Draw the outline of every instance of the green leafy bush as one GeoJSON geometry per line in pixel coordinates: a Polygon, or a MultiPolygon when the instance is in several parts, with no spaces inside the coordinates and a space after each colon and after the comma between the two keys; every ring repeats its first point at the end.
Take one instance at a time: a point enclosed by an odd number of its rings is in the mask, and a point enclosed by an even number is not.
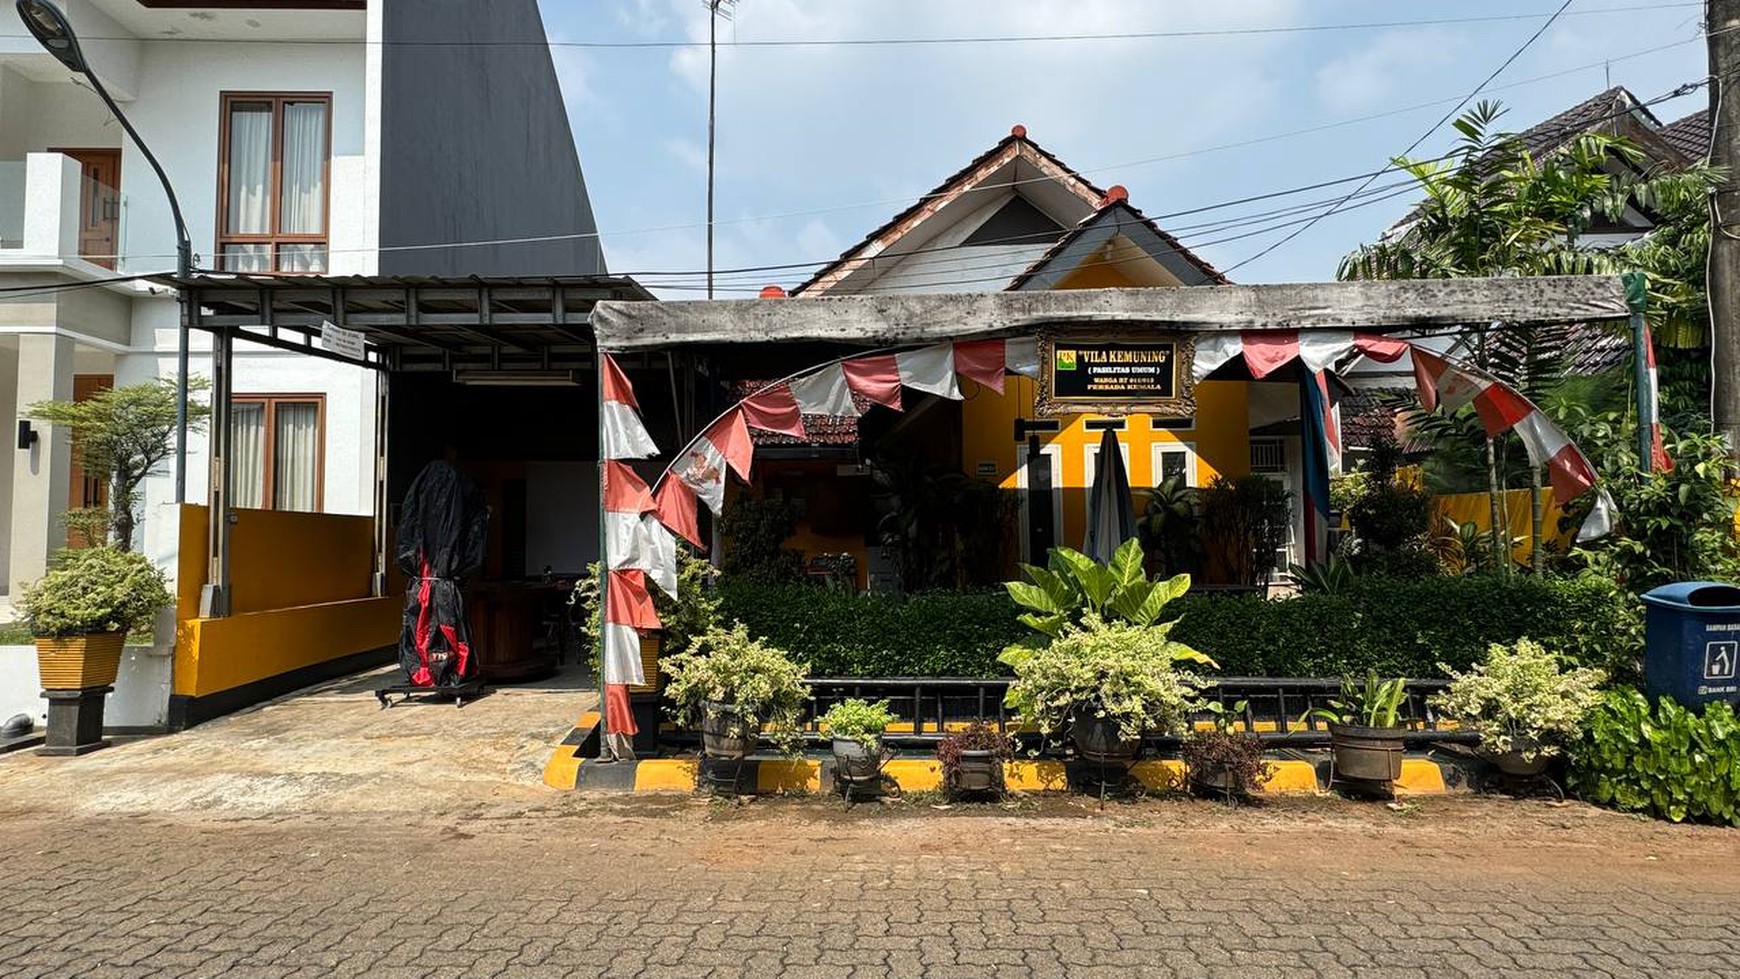
{"type": "Polygon", "coordinates": [[[1600,702],[1599,688],[1606,678],[1601,670],[1585,667],[1562,670],[1557,658],[1538,643],[1523,638],[1513,646],[1492,643],[1484,659],[1463,673],[1442,666],[1451,677],[1450,688],[1432,698],[1432,705],[1480,731],[1482,747],[1499,754],[1519,749],[1526,760],[1559,754],[1563,744],[1579,736],[1585,716],[1600,702]]]}
{"type": "Polygon", "coordinates": [[[1063,546],[1051,548],[1046,569],[1022,563],[1021,570],[1028,581],[1005,582],[1005,588],[1013,600],[1024,609],[1018,620],[1044,635],[1057,639],[1069,625],[1078,625],[1089,619],[1112,619],[1143,627],[1155,624],[1168,603],[1188,592],[1191,582],[1189,574],[1179,574],[1163,581],[1151,581],[1146,577],[1144,552],[1138,539],[1126,540],[1104,566],[1088,555],[1063,546]]]}
{"type": "Polygon", "coordinates": [[[1740,826],[1740,721],[1731,707],[1721,703],[1708,704],[1701,715],[1662,697],[1653,710],[1644,696],[1633,688],[1611,690],[1589,716],[1584,738],[1571,748],[1571,789],[1590,801],[1629,812],[1641,812],[1678,822],[1689,820],[1740,826]]]}
{"type": "Polygon", "coordinates": [[[896,718],[886,699],[873,704],[857,698],[849,698],[833,705],[818,720],[821,730],[831,738],[855,740],[870,750],[877,748],[886,729],[896,718]]]}
{"type": "Polygon", "coordinates": [[[724,546],[722,550],[722,569],[726,574],[768,583],[798,581],[803,575],[803,553],[784,546],[797,527],[797,515],[794,506],[786,499],[742,497],[734,498],[721,516],[719,527],[724,546]]]}
{"type": "Polygon", "coordinates": [[[1016,672],[1006,703],[1047,737],[1065,732],[1077,714],[1090,714],[1116,723],[1121,740],[1138,740],[1145,732],[1176,733],[1198,705],[1197,692],[1204,683],[1197,675],[1178,668],[1178,662],[1207,662],[1202,653],[1169,638],[1174,624],[1138,625],[1125,622],[1104,622],[1090,612],[1083,626],[1066,625],[1060,635],[1042,648],[1011,646],[1001,657],[1016,672]]]}
{"type": "Polygon", "coordinates": [[[680,723],[698,724],[705,702],[728,705],[764,727],[775,741],[788,746],[797,740],[797,723],[808,701],[806,667],[788,657],[782,649],[751,637],[740,622],[729,629],[716,626],[695,638],[686,650],[662,660],[661,666],[669,676],[665,693],[674,705],[673,715],[680,723]]]}
{"type": "MultiPolygon", "coordinates": [[[[1574,664],[1601,668],[1620,680],[1635,676],[1642,643],[1642,606],[1611,583],[1593,578],[1469,575],[1416,580],[1358,577],[1340,593],[1304,595],[1288,599],[1186,595],[1165,606],[1179,621],[1170,638],[1210,652],[1225,675],[1334,677],[1378,671],[1389,676],[1442,677],[1439,663],[1461,671],[1484,656],[1490,643],[1510,644],[1527,635],[1574,664]]],[[[1015,618],[1022,610],[1001,593],[936,593],[910,597],[852,596],[801,585],[761,586],[727,580],[720,588],[721,617],[743,621],[751,632],[810,661],[816,676],[1005,676],[1010,672],[996,661],[1001,650],[1033,634],[1015,618]]]]}
{"type": "Polygon", "coordinates": [[[149,623],[157,611],[173,603],[166,576],[142,555],[108,546],[62,551],[42,579],[24,587],[17,607],[34,636],[56,637],[109,632],[126,632],[149,623]]]}

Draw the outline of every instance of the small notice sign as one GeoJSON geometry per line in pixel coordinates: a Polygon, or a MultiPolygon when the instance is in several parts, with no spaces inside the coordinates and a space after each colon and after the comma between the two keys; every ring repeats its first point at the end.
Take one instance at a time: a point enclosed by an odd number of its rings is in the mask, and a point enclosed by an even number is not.
{"type": "Polygon", "coordinates": [[[1038,411],[1043,414],[1090,412],[1110,414],[1147,413],[1168,416],[1189,415],[1194,409],[1188,366],[1190,347],[1187,339],[1171,335],[1135,340],[1094,340],[1057,337],[1041,345],[1042,372],[1038,411]]]}
{"type": "Polygon", "coordinates": [[[365,336],[361,332],[342,328],[329,321],[323,321],[321,333],[321,345],[323,349],[357,360],[365,359],[366,349],[365,336]]]}

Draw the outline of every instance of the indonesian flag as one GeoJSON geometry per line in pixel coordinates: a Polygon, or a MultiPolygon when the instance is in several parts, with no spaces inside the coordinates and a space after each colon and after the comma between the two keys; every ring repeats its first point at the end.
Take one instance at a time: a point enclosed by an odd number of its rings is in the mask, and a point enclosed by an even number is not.
{"type": "Polygon", "coordinates": [[[602,354],[603,388],[600,406],[602,443],[601,457],[608,460],[656,457],[658,451],[656,445],[647,432],[638,414],[638,408],[632,388],[625,375],[612,356],[602,354]]]}
{"type": "Polygon", "coordinates": [[[1643,331],[1643,347],[1646,360],[1646,380],[1647,416],[1641,423],[1648,425],[1651,436],[1651,452],[1650,467],[1651,471],[1670,472],[1674,469],[1674,461],[1666,450],[1660,422],[1659,385],[1657,364],[1651,332],[1646,324],[1643,331]]]}

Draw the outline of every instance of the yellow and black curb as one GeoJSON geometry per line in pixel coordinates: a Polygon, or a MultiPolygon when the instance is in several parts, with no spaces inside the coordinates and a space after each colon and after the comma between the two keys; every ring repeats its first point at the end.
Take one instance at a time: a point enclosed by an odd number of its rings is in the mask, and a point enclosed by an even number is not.
{"type": "MultiPolygon", "coordinates": [[[[697,758],[645,759],[602,763],[597,760],[597,715],[591,712],[559,743],[545,769],[544,782],[552,788],[593,792],[692,792],[700,782],[700,762],[697,758]]],[[[738,774],[738,791],[748,793],[819,792],[833,785],[832,758],[751,758],[744,760],[738,774]]],[[[1466,761],[1432,753],[1405,756],[1395,790],[1398,795],[1436,795],[1469,790],[1474,772],[1466,761]]],[[[1327,793],[1331,774],[1328,754],[1287,751],[1268,758],[1272,778],[1263,789],[1264,795],[1327,793]]],[[[1095,766],[1051,760],[1018,759],[1005,763],[1005,783],[1010,792],[1063,792],[1095,772],[1095,766]]],[[[942,788],[941,767],[933,757],[896,758],[887,762],[883,770],[904,792],[921,792],[942,788]]],[[[1132,779],[1150,791],[1181,788],[1185,768],[1176,758],[1139,761],[1129,768],[1132,779]]]]}

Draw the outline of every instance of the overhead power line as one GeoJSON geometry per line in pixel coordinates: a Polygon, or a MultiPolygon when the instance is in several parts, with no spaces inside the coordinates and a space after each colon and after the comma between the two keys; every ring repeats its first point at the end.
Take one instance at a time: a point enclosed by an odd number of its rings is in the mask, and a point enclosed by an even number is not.
{"type": "MultiPolygon", "coordinates": [[[[923,37],[738,39],[719,42],[718,46],[749,49],[982,45],[1214,38],[1312,34],[1529,21],[1560,16],[1541,12],[1343,23],[1116,32],[1001,35],[980,34],[923,37]]],[[[665,50],[709,47],[709,41],[684,38],[613,41],[598,40],[478,39],[455,38],[375,40],[324,37],[293,39],[200,37],[190,36],[81,35],[84,41],[143,41],[153,43],[324,45],[363,45],[404,48],[518,48],[522,47],[612,50],[665,50]]],[[[1566,16],[1595,16],[1698,7],[1703,3],[1678,0],[1674,2],[1611,6],[1577,11],[1566,16]]],[[[30,39],[28,34],[0,34],[0,38],[30,39]]]]}
{"type": "MultiPolygon", "coordinates": [[[[1564,0],[1558,10],[1473,89],[1402,151],[1397,157],[1406,157],[1461,110],[1522,55],[1565,13],[1575,0],[1564,0]]],[[[1345,200],[1328,209],[1276,241],[1267,245],[1252,255],[1229,266],[1225,271],[1229,273],[1275,251],[1280,247],[1296,239],[1329,215],[1336,213],[1346,204],[1345,200]]],[[[1398,169],[1397,165],[1393,163],[1372,176],[1347,196],[1349,200],[1380,174],[1398,169]]]]}

